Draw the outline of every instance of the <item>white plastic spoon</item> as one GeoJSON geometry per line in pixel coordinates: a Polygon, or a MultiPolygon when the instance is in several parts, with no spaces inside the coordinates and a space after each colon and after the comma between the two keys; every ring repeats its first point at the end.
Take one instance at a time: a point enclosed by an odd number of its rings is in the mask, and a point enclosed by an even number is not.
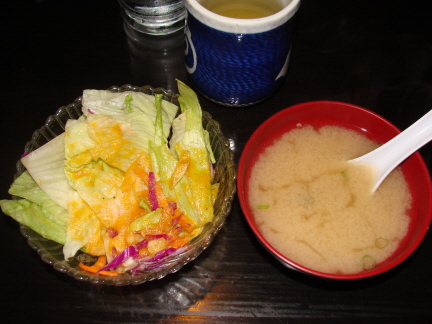
{"type": "Polygon", "coordinates": [[[378,148],[356,159],[350,160],[350,162],[358,163],[362,165],[366,165],[372,168],[373,176],[373,192],[375,192],[382,182],[390,172],[409,156],[431,140],[432,140],[432,110],[429,112],[408,128],[395,137],[378,148]]]}

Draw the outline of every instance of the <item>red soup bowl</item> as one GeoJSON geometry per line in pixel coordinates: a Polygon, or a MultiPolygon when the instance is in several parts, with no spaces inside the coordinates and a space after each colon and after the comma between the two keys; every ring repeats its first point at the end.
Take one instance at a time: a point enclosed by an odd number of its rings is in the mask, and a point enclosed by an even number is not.
{"type": "Polygon", "coordinates": [[[379,144],[385,143],[400,133],[398,128],[382,117],[366,109],[346,103],[327,101],[316,101],[296,105],[285,109],[275,114],[261,125],[252,135],[248,141],[242,153],[239,164],[237,181],[240,204],[247,221],[260,243],[278,260],[287,267],[304,273],[327,279],[359,279],[377,275],[394,268],[410,256],[420,244],[425,236],[431,221],[431,206],[432,202],[430,174],[424,161],[418,152],[413,154],[400,165],[412,196],[412,205],[409,211],[410,222],[408,231],[393,254],[383,261],[379,263],[372,269],[353,274],[336,274],[320,272],[309,268],[295,262],[275,249],[263,236],[255,221],[253,213],[248,201],[249,181],[252,168],[261,153],[283,134],[297,127],[298,124],[320,127],[326,125],[342,126],[348,129],[354,130],[379,144]]]}

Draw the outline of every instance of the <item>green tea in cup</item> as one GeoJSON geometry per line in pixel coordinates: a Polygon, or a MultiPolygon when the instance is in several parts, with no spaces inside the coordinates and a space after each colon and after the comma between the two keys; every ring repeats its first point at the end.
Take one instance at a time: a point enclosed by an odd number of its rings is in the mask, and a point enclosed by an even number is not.
{"type": "Polygon", "coordinates": [[[250,19],[261,18],[269,16],[274,14],[278,12],[284,8],[280,1],[276,0],[203,0],[198,2],[207,9],[219,15],[232,18],[243,19],[250,19]]]}

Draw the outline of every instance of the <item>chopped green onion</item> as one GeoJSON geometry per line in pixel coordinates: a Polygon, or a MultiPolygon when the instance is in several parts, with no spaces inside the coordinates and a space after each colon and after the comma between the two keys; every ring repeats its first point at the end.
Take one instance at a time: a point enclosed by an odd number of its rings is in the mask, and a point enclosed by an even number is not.
{"type": "Polygon", "coordinates": [[[368,255],[364,255],[361,260],[361,267],[365,270],[370,270],[374,268],[376,264],[376,261],[372,256],[368,255]]]}
{"type": "Polygon", "coordinates": [[[380,249],[382,249],[386,247],[388,245],[389,241],[388,239],[381,238],[377,238],[375,241],[375,246],[380,249]]]}
{"type": "Polygon", "coordinates": [[[341,174],[346,181],[350,180],[349,179],[345,171],[342,171],[341,174]]]}
{"type": "Polygon", "coordinates": [[[126,95],[125,100],[125,101],[127,112],[132,112],[131,103],[131,102],[133,99],[132,93],[131,95],[130,93],[126,95]]]}
{"type": "Polygon", "coordinates": [[[258,205],[258,208],[261,209],[267,209],[271,206],[269,205],[258,205]]]}

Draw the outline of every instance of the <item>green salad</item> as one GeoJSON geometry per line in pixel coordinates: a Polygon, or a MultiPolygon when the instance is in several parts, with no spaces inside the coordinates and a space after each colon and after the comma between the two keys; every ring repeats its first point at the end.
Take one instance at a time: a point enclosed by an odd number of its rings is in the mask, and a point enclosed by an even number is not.
{"type": "Polygon", "coordinates": [[[21,160],[26,169],[11,185],[9,193],[20,198],[15,200],[0,200],[0,205],[3,212],[46,238],[62,244],[65,259],[73,258],[79,250],[99,258],[93,266],[79,264],[84,270],[104,275],[113,276],[126,272],[133,274],[162,265],[164,257],[182,252],[193,238],[200,234],[205,225],[213,220],[213,203],[218,191],[218,184],[212,184],[212,165],[215,161],[209,141],[209,135],[202,125],[202,111],[195,92],[178,80],[180,114],[177,106],[162,99],[162,95],[151,96],[140,92],[113,92],[106,90],[84,90],[82,98],[82,115],[79,119],[67,121],[64,132],[38,149],[24,156],[21,160]]]}

